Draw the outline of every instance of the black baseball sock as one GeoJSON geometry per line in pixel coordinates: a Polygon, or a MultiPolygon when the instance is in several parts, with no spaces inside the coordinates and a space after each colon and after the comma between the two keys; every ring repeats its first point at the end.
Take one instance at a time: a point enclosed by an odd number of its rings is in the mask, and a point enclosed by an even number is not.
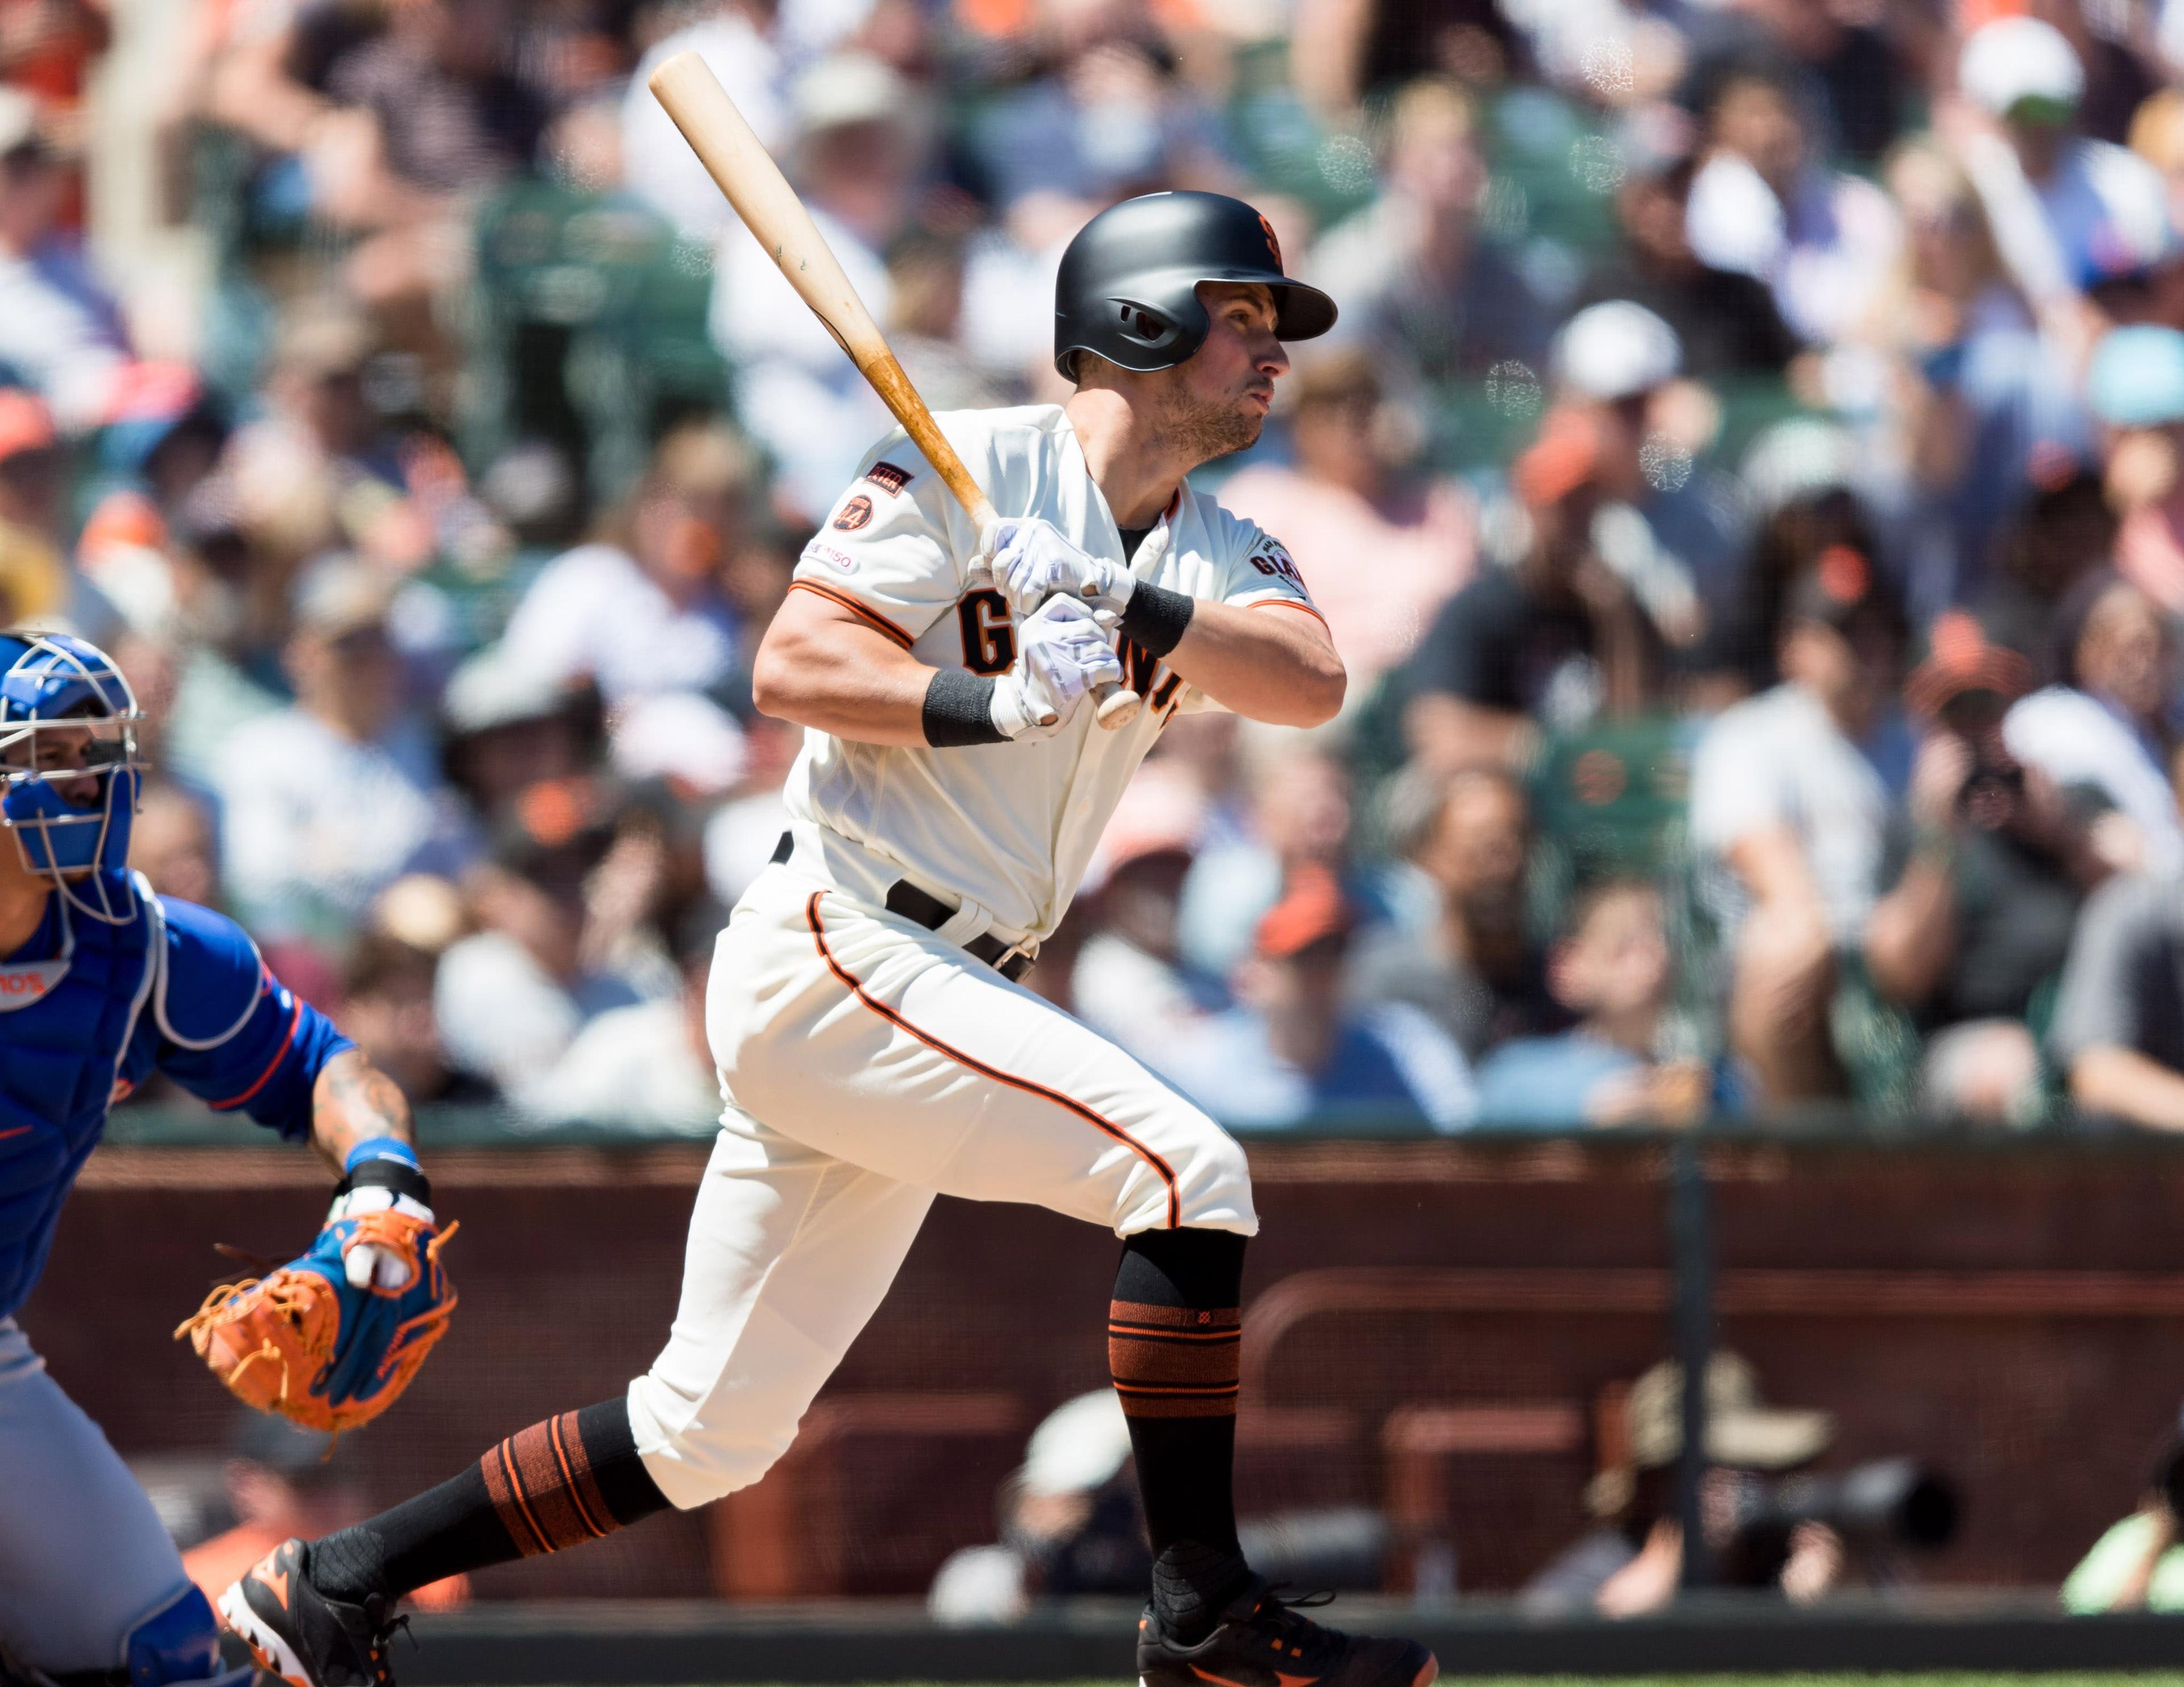
{"type": "Polygon", "coordinates": [[[1182,1229],[1140,1233],[1127,1239],[1115,1287],[1109,1327],[1111,1370],[1127,1417],[1155,1562],[1152,1602],[1166,1631],[1191,1644],[1210,1629],[1220,1609],[1242,1589],[1249,1576],[1236,1541],[1232,1483],[1240,1334],[1240,1279],[1246,1238],[1221,1230],[1182,1229]]]}
{"type": "Polygon", "coordinates": [[[617,1398],[532,1425],[503,1441],[458,1476],[366,1521],[311,1543],[309,1574],[315,1586],[332,1597],[359,1601],[374,1594],[392,1598],[458,1573],[566,1548],[606,1534],[669,1506],[637,1454],[624,1399],[617,1398]]]}

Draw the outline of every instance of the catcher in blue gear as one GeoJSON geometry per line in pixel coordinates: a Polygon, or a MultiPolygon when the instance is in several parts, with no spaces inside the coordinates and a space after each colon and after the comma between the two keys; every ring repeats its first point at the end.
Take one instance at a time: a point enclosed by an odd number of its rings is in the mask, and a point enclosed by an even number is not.
{"type": "Polygon", "coordinates": [[[220,1289],[186,1328],[213,1368],[251,1403],[329,1426],[359,1422],[393,1400],[440,1332],[454,1301],[438,1260],[440,1241],[403,1096],[325,1017],[278,984],[242,929],[218,913],[156,894],[126,867],[129,835],[145,768],[136,743],[140,710],[125,678],[103,651],[65,634],[0,632],[0,1674],[129,1687],[200,1681],[242,1687],[248,1671],[223,1672],[215,1622],[150,1503],[97,1427],[47,1373],[14,1317],[44,1268],[59,1210],[115,1102],[158,1070],[210,1104],[314,1145],[342,1174],[327,1225],[305,1256],[265,1281],[220,1289]]]}

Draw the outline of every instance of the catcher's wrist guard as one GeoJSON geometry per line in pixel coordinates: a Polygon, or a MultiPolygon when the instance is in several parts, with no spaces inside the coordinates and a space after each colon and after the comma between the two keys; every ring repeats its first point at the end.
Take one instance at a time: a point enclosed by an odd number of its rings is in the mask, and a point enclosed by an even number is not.
{"type": "Polygon", "coordinates": [[[430,1180],[414,1163],[389,1157],[373,1157],[355,1162],[336,1186],[333,1205],[337,1213],[344,1200],[357,1190],[385,1189],[425,1209],[426,1220],[430,1222],[432,1200],[430,1180]]]}

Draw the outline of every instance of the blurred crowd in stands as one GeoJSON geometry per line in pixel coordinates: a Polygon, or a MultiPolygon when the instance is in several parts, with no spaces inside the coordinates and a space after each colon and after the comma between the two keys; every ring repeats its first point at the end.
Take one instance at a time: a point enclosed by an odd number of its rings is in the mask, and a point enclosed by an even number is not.
{"type": "Polygon", "coordinates": [[[1310,737],[1197,715],[1168,727],[1030,980],[1242,1128],[1328,1122],[1604,1126],[1826,1108],[2024,1126],[2066,1117],[2184,1129],[2184,824],[2177,805],[2184,509],[2184,3],[2155,0],[0,0],[0,602],[9,621],[64,622],[116,649],[155,721],[137,860],[158,888],[221,905],[420,1101],[498,1101],[522,1120],[705,1130],[717,1105],[700,1011],[712,935],[774,845],[796,732],[751,708],[749,662],[801,551],[889,418],[740,225],[643,85],[667,53],[703,53],[786,168],[935,407],[1052,402],[1050,283],[1061,247],[1104,204],[1170,186],[1247,196],[1342,320],[1299,355],[1265,441],[1206,478],[1295,554],[1351,669],[1346,710],[1310,737]]]}

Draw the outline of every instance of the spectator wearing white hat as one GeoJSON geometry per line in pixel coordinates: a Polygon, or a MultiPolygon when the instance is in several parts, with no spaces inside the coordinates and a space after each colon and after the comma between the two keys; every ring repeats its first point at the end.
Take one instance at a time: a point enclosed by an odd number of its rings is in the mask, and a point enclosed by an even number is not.
{"type": "MultiPolygon", "coordinates": [[[[890,417],[870,387],[755,239],[737,222],[722,234],[710,319],[711,336],[736,370],[738,409],[778,465],[781,496],[815,522],[852,478],[865,446],[890,426],[890,417]]],[[[844,53],[822,59],[801,73],[790,87],[794,142],[784,159],[806,206],[853,287],[879,320],[890,317],[894,298],[884,254],[906,225],[927,152],[928,128],[915,89],[888,64],[868,54],[844,53]]]]}
{"type": "Polygon", "coordinates": [[[589,682],[566,683],[554,674],[515,656],[501,643],[473,653],[451,675],[440,701],[443,764],[453,783],[487,826],[498,824],[524,791],[540,781],[572,778],[593,763],[599,746],[601,715],[597,691],[589,682]]]}
{"type": "Polygon", "coordinates": [[[2172,261],[2178,247],[2167,213],[2165,185],[2155,167],[2127,149],[2081,134],[2077,120],[2086,86],[2083,66],[2070,42],[2053,25],[2031,16],[2013,16],[1985,24],[1967,40],[1958,65],[1958,86],[1965,98],[1994,128],[1966,136],[1964,159],[1985,200],[2005,263],[2036,305],[2047,311],[2117,282],[2137,280],[2172,261]]]}
{"type": "Polygon", "coordinates": [[[1702,423],[1713,415],[1710,399],[1681,380],[1685,351],[1678,333],[1656,313],[1630,300],[1606,300],[1578,311],[1556,337],[1551,365],[1561,402],[1588,409],[1599,420],[1602,444],[1600,484],[1608,500],[1594,522],[1593,543],[1602,560],[1630,585],[1673,643],[1689,643],[1702,628],[1702,604],[1729,590],[1742,537],[1724,511],[1735,506],[1695,465],[1694,415],[1702,423]]]}

